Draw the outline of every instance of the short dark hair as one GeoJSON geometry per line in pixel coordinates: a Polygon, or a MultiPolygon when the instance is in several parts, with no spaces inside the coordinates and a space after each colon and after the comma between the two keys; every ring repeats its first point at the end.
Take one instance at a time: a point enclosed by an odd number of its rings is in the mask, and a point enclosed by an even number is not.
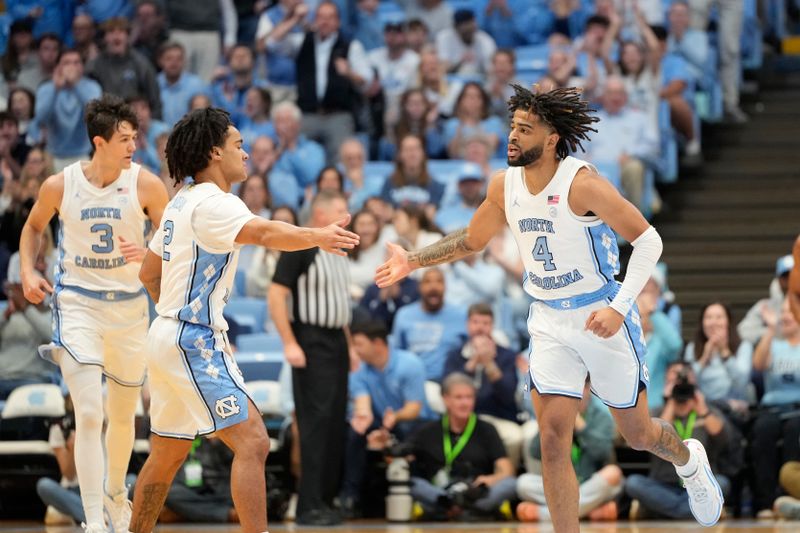
{"type": "Polygon", "coordinates": [[[161,58],[162,55],[166,52],[173,49],[179,49],[185,56],[185,47],[180,43],[176,41],[166,41],[159,46],[157,50],[157,58],[161,58]]]}
{"type": "Polygon", "coordinates": [[[51,32],[44,33],[37,39],[36,44],[37,50],[43,42],[49,40],[56,41],[61,48],[62,41],[58,34],[51,32]]]}
{"type": "Polygon", "coordinates": [[[389,332],[385,323],[378,320],[363,320],[365,321],[354,322],[351,326],[350,331],[351,335],[362,334],[372,341],[379,339],[385,342],[387,341],[389,332]]]}
{"type": "Polygon", "coordinates": [[[417,18],[412,18],[414,19],[409,20],[407,24],[407,30],[414,30],[421,29],[425,31],[425,32],[429,32],[429,28],[422,20],[417,18]]]}
{"type": "Polygon", "coordinates": [[[663,25],[652,25],[650,27],[653,33],[660,42],[666,41],[668,37],[668,32],[663,25]]]}
{"type": "Polygon", "coordinates": [[[602,15],[591,15],[587,20],[585,26],[586,29],[593,25],[599,25],[605,28],[609,28],[610,24],[609,18],[602,15]]]}
{"type": "Polygon", "coordinates": [[[0,114],[0,125],[4,124],[8,122],[13,122],[14,126],[18,126],[18,119],[9,111],[2,111],[0,114]]]}
{"type": "Polygon", "coordinates": [[[573,87],[557,88],[551,91],[534,93],[518,84],[511,84],[516,93],[508,100],[509,113],[513,115],[515,111],[519,109],[534,114],[544,123],[551,127],[560,137],[556,147],[557,156],[562,159],[568,156],[570,151],[575,152],[579,148],[583,150],[581,141],[588,140],[588,131],[598,132],[590,125],[599,121],[599,118],[589,114],[594,112],[587,101],[581,99],[582,89],[573,87]]]}
{"type": "Polygon", "coordinates": [[[222,147],[228,134],[229,127],[233,125],[229,113],[223,109],[212,107],[192,111],[186,114],[182,119],[178,121],[168,139],[166,149],[166,156],[169,173],[176,183],[181,183],[187,176],[195,176],[199,172],[207,167],[211,157],[211,151],[213,147],[222,147]]]}
{"type": "Polygon", "coordinates": [[[479,302],[471,305],[468,309],[468,317],[475,315],[490,316],[488,317],[494,318],[494,314],[491,306],[484,302],[479,302]]]}
{"type": "Polygon", "coordinates": [[[78,55],[80,59],[82,64],[84,63],[83,57],[81,53],[78,49],[71,47],[62,47],[59,52],[57,59],[56,64],[60,63],[60,62],[64,56],[69,54],[73,54],[73,53],[78,55]]]}
{"type": "Polygon", "coordinates": [[[130,106],[120,97],[106,92],[98,99],[91,100],[87,105],[85,114],[88,136],[94,147],[94,137],[99,136],[108,142],[122,122],[128,122],[137,131],[139,126],[138,118],[130,106]]]}

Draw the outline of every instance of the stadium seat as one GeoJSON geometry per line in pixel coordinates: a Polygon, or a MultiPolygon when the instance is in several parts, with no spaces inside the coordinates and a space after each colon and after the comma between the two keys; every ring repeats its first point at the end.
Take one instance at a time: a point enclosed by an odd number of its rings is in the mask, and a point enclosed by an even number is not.
{"type": "Polygon", "coordinates": [[[247,352],[241,351],[236,353],[235,358],[237,364],[243,375],[245,381],[265,380],[278,381],[284,360],[283,352],[247,352]]]}
{"type": "Polygon", "coordinates": [[[243,334],[238,336],[236,342],[237,349],[246,352],[281,352],[283,349],[282,339],[277,334],[263,333],[253,333],[251,334],[243,334]]]}
{"type": "Polygon", "coordinates": [[[366,161],[364,168],[364,172],[365,178],[370,179],[383,178],[384,180],[394,171],[394,163],[389,161],[366,161]]]}
{"type": "Polygon", "coordinates": [[[24,385],[13,390],[7,399],[2,411],[2,419],[25,417],[39,417],[56,418],[64,416],[65,412],[63,395],[59,385],[43,383],[24,385]]]}
{"type": "Polygon", "coordinates": [[[550,47],[546,44],[539,45],[521,46],[514,49],[516,60],[516,68],[518,72],[523,71],[537,71],[546,72],[550,53],[550,47]]]}
{"type": "Polygon", "coordinates": [[[226,306],[223,313],[226,318],[230,316],[240,327],[242,333],[263,333],[265,330],[265,325],[268,318],[268,312],[266,300],[261,298],[253,298],[244,297],[240,298],[232,298],[226,306]]]}

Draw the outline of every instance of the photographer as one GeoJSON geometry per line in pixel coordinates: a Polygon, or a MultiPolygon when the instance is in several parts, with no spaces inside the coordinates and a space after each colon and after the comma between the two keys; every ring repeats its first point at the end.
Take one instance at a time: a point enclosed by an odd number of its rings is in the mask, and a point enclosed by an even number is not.
{"type": "MultiPolygon", "coordinates": [[[[698,388],[695,375],[687,364],[679,362],[668,366],[664,391],[665,403],[659,417],[668,422],[672,422],[682,439],[696,439],[705,447],[711,467],[716,472],[718,462],[728,447],[730,430],[724,417],[714,408],[709,408],[703,395],[698,388]]],[[[640,502],[640,511],[635,518],[642,518],[642,515],[676,519],[691,519],[692,515],[686,491],[681,485],[681,481],[671,464],[651,455],[649,476],[635,474],[628,477],[625,484],[625,491],[629,497],[640,502]]],[[[724,494],[728,492],[731,483],[725,476],[717,475],[717,480],[724,494]]]]}
{"type": "Polygon", "coordinates": [[[516,494],[516,481],[513,468],[497,433],[492,425],[477,418],[474,411],[476,392],[473,380],[464,374],[454,373],[443,380],[442,395],[446,410],[443,420],[428,423],[417,430],[407,442],[413,455],[411,495],[431,518],[465,518],[470,515],[485,517],[496,512],[504,501],[513,499],[516,494]]]}
{"type": "Polygon", "coordinates": [[[363,364],[349,377],[349,388],[354,406],[346,443],[344,479],[340,497],[346,518],[351,518],[358,514],[356,508],[360,499],[367,460],[367,447],[374,449],[384,449],[393,435],[402,439],[425,417],[425,369],[421,360],[413,353],[396,349],[390,350],[387,344],[388,332],[385,325],[378,320],[351,325],[351,338],[352,346],[363,364]]]}
{"type": "Polygon", "coordinates": [[[782,464],[800,459],[800,386],[800,326],[790,311],[788,300],[784,300],[779,321],[770,325],[756,348],[753,358],[753,369],[764,373],[765,392],[753,427],[752,446],[754,450],[755,499],[754,508],[761,517],[771,516],[771,509],[778,490],[778,474],[782,464]],[[776,449],[776,443],[782,439],[783,443],[780,450],[776,449]]]}

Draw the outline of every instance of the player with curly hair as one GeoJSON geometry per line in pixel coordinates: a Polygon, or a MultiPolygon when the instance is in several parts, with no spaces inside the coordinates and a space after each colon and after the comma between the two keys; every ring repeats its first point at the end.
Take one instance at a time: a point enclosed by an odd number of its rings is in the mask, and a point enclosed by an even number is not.
{"type": "Polygon", "coordinates": [[[579,532],[578,485],[571,461],[574,425],[588,374],[592,392],[610,407],[622,435],[633,448],[649,451],[674,464],[687,489],[691,510],[700,524],[713,525],[719,518],[724,501],[701,444],[695,439],[681,440],[670,422],[649,417],[646,388],[649,378],[645,362],[645,343],[635,300],[647,281],[663,249],[660,236],[635,207],[624,198],[591,164],[568,155],[582,146],[597,119],[576,87],[536,93],[514,84],[515,94],[508,100],[511,119],[507,157],[509,168],[492,176],[486,198],[466,227],[423,249],[410,253],[390,243],[390,259],[376,270],[377,286],[386,287],[405,277],[414,269],[455,261],[480,250],[508,224],[514,234],[526,271],[524,288],[533,299],[527,324],[531,338],[529,380],[533,404],[540,428],[545,496],[555,530],[564,533],[579,532]],[[623,283],[614,280],[619,271],[618,234],[634,245],[623,283]]]}

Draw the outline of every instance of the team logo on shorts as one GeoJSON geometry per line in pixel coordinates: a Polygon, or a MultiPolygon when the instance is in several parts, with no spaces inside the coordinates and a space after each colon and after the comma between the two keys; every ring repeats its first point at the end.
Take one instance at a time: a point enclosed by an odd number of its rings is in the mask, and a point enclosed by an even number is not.
{"type": "Polygon", "coordinates": [[[649,371],[645,362],[642,365],[642,372],[645,379],[645,380],[649,381],[650,380],[649,371]]]}
{"type": "Polygon", "coordinates": [[[233,395],[231,395],[217,400],[215,406],[215,411],[220,418],[224,419],[240,413],[240,408],[237,404],[237,398],[233,395]]]}

